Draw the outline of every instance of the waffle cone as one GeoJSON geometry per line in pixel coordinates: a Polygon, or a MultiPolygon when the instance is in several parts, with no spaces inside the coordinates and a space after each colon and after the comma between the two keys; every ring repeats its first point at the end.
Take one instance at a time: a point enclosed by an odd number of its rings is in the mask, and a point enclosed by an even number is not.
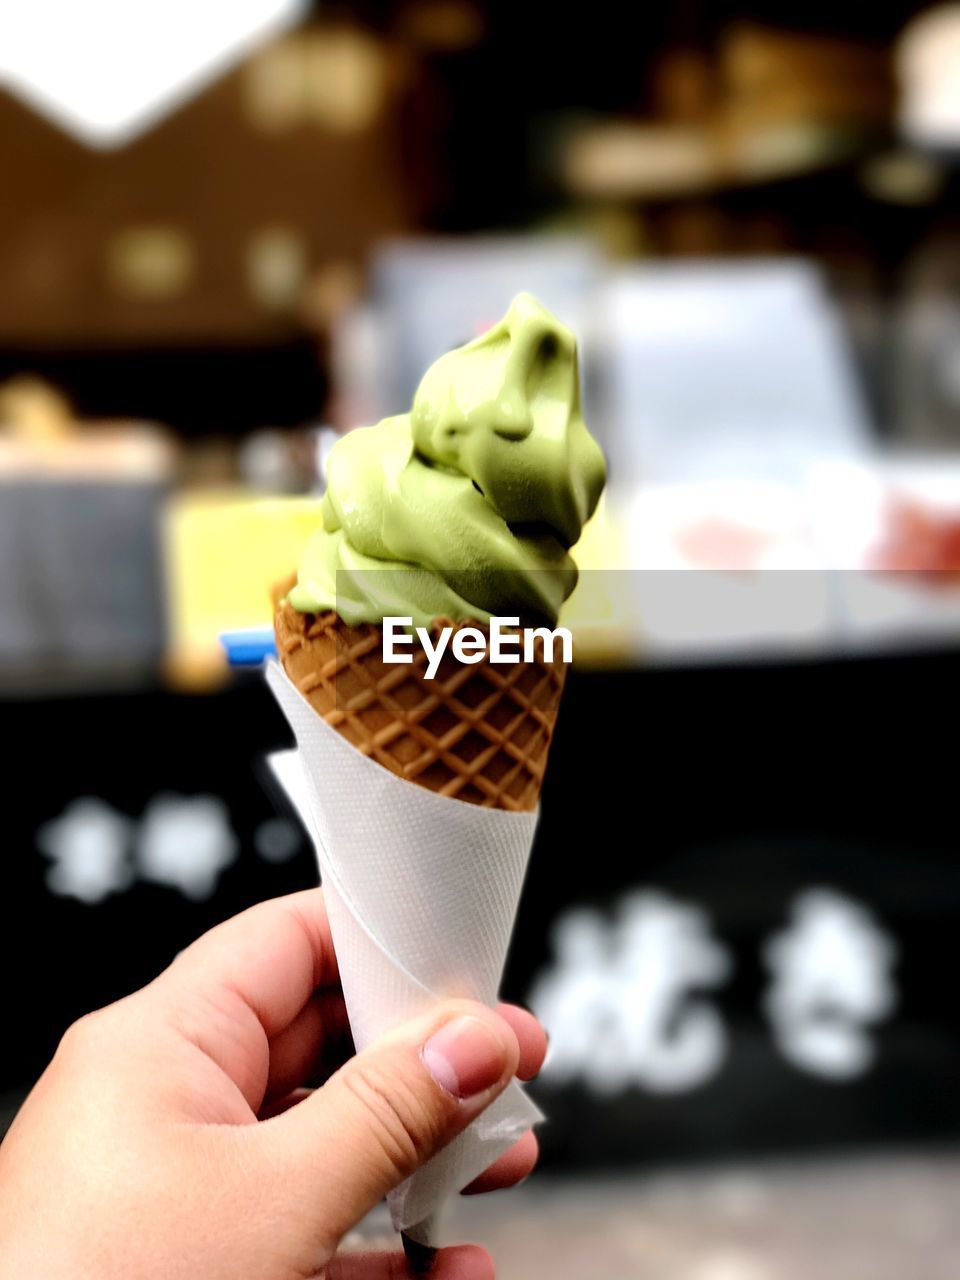
{"type": "MultiPolygon", "coordinates": [[[[545,662],[541,645],[533,662],[463,665],[447,651],[433,680],[425,679],[427,658],[419,644],[412,647],[413,664],[386,664],[382,657],[382,628],[369,624],[349,626],[333,611],[316,614],[298,612],[284,601],[288,583],[275,591],[275,626],[278,654],[288,676],[319,715],[362,752],[398,776],[443,795],[485,807],[516,811],[533,810],[537,804],[566,674],[563,662],[545,662]]],[[[453,624],[438,618],[436,628],[453,624]]]]}

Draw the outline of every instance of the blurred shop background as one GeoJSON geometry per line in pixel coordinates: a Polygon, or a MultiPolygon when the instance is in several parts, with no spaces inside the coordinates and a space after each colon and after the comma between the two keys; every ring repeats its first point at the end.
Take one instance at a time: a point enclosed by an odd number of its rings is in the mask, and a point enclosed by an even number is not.
{"type": "Polygon", "coordinates": [[[534,1005],[552,1031],[552,1057],[536,1092],[551,1121],[542,1131],[542,1173],[520,1192],[469,1207],[464,1227],[495,1246],[505,1278],[656,1275],[662,1280],[937,1279],[960,1271],[960,1033],[954,944],[960,922],[955,746],[949,730],[960,660],[960,4],[691,0],[635,7],[603,0],[565,10],[493,0],[265,1],[127,6],[110,0],[37,1],[0,12],[0,713],[5,734],[4,1035],[0,1112],[7,1122],[73,1018],[146,982],[199,932],[254,901],[315,883],[314,855],[267,762],[290,738],[258,672],[228,669],[219,633],[270,625],[269,586],[290,573],[315,515],[328,450],[340,433],[406,407],[429,361],[497,319],[517,290],[532,290],[581,336],[586,417],[610,459],[609,492],[579,551],[584,577],[570,611],[578,642],[504,994],[534,1005]]]}

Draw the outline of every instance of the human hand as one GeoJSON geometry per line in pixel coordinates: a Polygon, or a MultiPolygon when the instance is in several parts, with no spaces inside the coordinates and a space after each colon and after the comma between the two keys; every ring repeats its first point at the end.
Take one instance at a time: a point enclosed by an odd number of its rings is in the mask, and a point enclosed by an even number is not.
{"type": "MultiPolygon", "coordinates": [[[[322,895],[317,889],[262,904],[214,929],[188,948],[150,986],[73,1024],[0,1147],[0,1280],[216,1280],[246,1276],[259,1280],[394,1280],[407,1274],[402,1254],[334,1256],[341,1239],[372,1207],[469,1124],[517,1076],[528,1080],[541,1068],[545,1036],[532,1014],[504,1005],[496,1012],[465,1000],[443,1001],[351,1059],[347,1022],[322,895]],[[340,1067],[315,1091],[303,1087],[321,1068],[340,1067]]],[[[530,1133],[467,1190],[477,1191],[510,1185],[528,1174],[536,1161],[536,1140],[530,1133]]],[[[439,1252],[433,1280],[490,1280],[493,1264],[483,1249],[463,1247],[439,1252]]]]}

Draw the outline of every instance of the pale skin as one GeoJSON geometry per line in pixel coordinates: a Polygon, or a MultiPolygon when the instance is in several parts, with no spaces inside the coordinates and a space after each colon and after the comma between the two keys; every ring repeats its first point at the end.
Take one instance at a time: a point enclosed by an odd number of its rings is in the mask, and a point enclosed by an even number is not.
{"type": "MultiPolygon", "coordinates": [[[[148,987],[75,1023],[21,1110],[0,1150],[0,1280],[237,1280],[396,1280],[408,1274],[402,1253],[337,1254],[339,1242],[376,1203],[466,1127],[514,1078],[529,1079],[540,1069],[546,1049],[544,1033],[530,1013],[506,1004],[493,1011],[467,1000],[443,1001],[360,1053],[351,1057],[346,1019],[321,891],[314,890],[262,904],[211,931],[186,950],[148,987]],[[320,1088],[306,1088],[306,1082],[332,1071],[320,1088]]],[[[525,1178],[537,1160],[536,1140],[528,1134],[467,1190],[487,1192],[525,1178]]],[[[434,1280],[491,1280],[494,1266],[484,1249],[465,1245],[440,1251],[434,1280]]]]}

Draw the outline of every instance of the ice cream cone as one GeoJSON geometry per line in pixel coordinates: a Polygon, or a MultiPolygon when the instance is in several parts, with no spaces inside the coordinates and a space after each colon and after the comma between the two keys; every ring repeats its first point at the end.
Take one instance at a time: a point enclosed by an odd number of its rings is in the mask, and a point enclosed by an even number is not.
{"type": "MultiPolygon", "coordinates": [[[[581,417],[575,337],[529,295],[520,294],[501,322],[458,351],[444,353],[425,373],[409,411],[345,435],[331,452],[317,527],[303,547],[296,577],[274,592],[278,663],[268,663],[267,679],[295,734],[303,770],[304,818],[315,842],[351,1028],[359,1051],[390,1028],[440,998],[460,996],[495,1005],[538,817],[540,793],[566,675],[565,663],[546,651],[545,636],[577,582],[577,568],[570,551],[598,502],[606,474],[602,455],[581,417]],[[405,616],[423,636],[489,620],[491,642],[499,627],[534,621],[520,661],[495,661],[455,636],[430,662],[424,643],[403,649],[410,662],[384,661],[385,621],[405,616]]],[[[472,1182],[542,1117],[516,1080],[450,1144],[390,1195],[391,1214],[415,1266],[427,1267],[439,1235],[437,1216],[447,1198],[472,1182]]]]}
{"type": "Polygon", "coordinates": [[[386,664],[382,655],[382,629],[372,624],[348,626],[335,611],[313,614],[297,611],[284,601],[281,587],[274,617],[278,654],[287,675],[318,714],[363,753],[398,776],[434,792],[488,808],[530,812],[537,805],[566,675],[565,663],[545,661],[542,643],[531,662],[462,664],[452,657],[443,659],[434,679],[426,679],[427,658],[422,648],[413,647],[411,664],[386,664]]]}

